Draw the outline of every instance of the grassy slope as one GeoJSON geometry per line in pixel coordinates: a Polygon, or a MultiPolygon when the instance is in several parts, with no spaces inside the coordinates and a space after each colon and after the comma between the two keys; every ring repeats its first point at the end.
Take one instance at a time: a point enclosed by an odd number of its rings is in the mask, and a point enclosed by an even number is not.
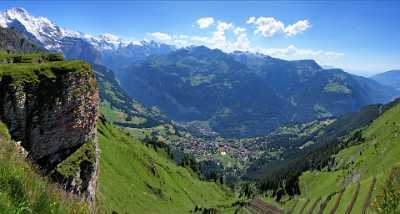
{"type": "MultiPolygon", "coordinates": [[[[333,192],[337,192],[342,188],[346,188],[339,206],[337,213],[344,213],[352,198],[353,193],[356,188],[356,178],[360,177],[361,188],[353,208],[352,213],[361,213],[364,201],[367,196],[369,187],[375,175],[377,178],[377,184],[372,198],[381,190],[384,183],[391,168],[399,161],[400,153],[400,105],[397,105],[386,112],[372,123],[372,124],[363,131],[363,137],[366,139],[364,143],[352,146],[341,151],[335,157],[338,164],[335,171],[309,171],[303,174],[300,178],[300,183],[302,194],[300,199],[310,198],[312,202],[319,197],[323,198],[333,192]]],[[[328,208],[332,207],[338,195],[337,193],[328,204],[328,208]]],[[[285,207],[289,209],[289,205],[294,203],[288,203],[285,207]]],[[[329,210],[325,208],[325,213],[329,210]]]]}
{"type": "Polygon", "coordinates": [[[214,183],[201,181],[187,169],[176,165],[166,156],[165,152],[149,148],[134,138],[130,137],[118,128],[104,122],[99,122],[98,128],[99,132],[99,144],[101,149],[100,174],[98,186],[97,203],[100,209],[109,213],[114,210],[120,213],[187,213],[197,205],[200,207],[214,207],[218,204],[229,203],[231,198],[227,193],[214,183]]]}
{"type": "Polygon", "coordinates": [[[100,96],[102,101],[101,104],[101,111],[105,118],[109,121],[125,127],[137,127],[135,128],[152,127],[165,122],[166,118],[159,112],[155,109],[151,108],[147,108],[143,106],[138,102],[130,97],[121,87],[115,77],[113,72],[105,67],[97,64],[93,65],[93,70],[96,75],[100,96]]]}
{"type": "Polygon", "coordinates": [[[49,183],[43,178],[39,176],[17,151],[15,146],[9,142],[10,137],[6,128],[5,125],[0,122],[0,213],[4,214],[25,213],[58,213],[62,214],[73,213],[89,213],[85,205],[80,203],[71,196],[68,196],[55,186],[49,183]]]}

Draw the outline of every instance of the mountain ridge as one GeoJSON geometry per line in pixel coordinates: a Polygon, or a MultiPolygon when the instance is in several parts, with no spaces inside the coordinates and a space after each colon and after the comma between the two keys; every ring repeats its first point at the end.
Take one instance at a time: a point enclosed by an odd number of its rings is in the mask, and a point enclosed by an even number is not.
{"type": "Polygon", "coordinates": [[[172,46],[160,43],[143,41],[128,41],[111,34],[106,34],[95,36],[63,28],[59,26],[45,17],[35,16],[31,15],[28,11],[22,8],[12,8],[0,13],[0,27],[15,27],[29,39],[35,42],[45,48],[53,52],[62,52],[68,59],[83,59],[93,63],[101,64],[103,59],[105,64],[111,68],[119,68],[120,63],[127,65],[125,61],[129,61],[128,64],[132,63],[139,59],[152,54],[158,54],[176,49],[172,46]],[[118,59],[119,56],[124,58],[116,62],[111,61],[118,59]]]}
{"type": "Polygon", "coordinates": [[[158,107],[174,120],[188,122],[196,120],[201,121],[207,121],[213,129],[223,135],[232,136],[242,136],[261,135],[267,133],[281,124],[289,122],[304,122],[357,110],[364,105],[389,101],[397,95],[392,88],[381,86],[373,80],[349,74],[340,69],[324,69],[313,60],[301,60],[289,61],[258,54],[253,54],[237,52],[229,54],[217,49],[212,49],[202,46],[181,49],[162,55],[154,55],[134,64],[130,67],[119,73],[121,84],[131,96],[136,98],[145,105],[158,107]]]}
{"type": "Polygon", "coordinates": [[[380,83],[384,85],[396,88],[398,90],[400,90],[400,70],[391,70],[372,76],[371,78],[380,83]]]}

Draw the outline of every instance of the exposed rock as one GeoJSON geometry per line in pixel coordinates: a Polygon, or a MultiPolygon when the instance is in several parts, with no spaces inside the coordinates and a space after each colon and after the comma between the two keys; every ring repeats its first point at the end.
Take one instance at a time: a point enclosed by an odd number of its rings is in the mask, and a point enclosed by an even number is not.
{"type": "Polygon", "coordinates": [[[8,126],[13,139],[20,141],[22,146],[28,151],[28,158],[39,165],[45,174],[50,174],[57,181],[62,183],[66,189],[79,195],[86,194],[88,198],[93,198],[95,182],[92,178],[97,172],[97,163],[98,155],[96,151],[96,122],[98,114],[99,97],[95,78],[89,64],[79,61],[70,61],[68,62],[55,62],[32,65],[15,64],[11,65],[0,65],[0,119],[8,126]]]}
{"type": "Polygon", "coordinates": [[[30,41],[24,36],[18,32],[15,28],[4,28],[0,27],[0,49],[2,49],[13,52],[32,52],[43,51],[46,49],[38,47],[37,45],[30,41]]]}

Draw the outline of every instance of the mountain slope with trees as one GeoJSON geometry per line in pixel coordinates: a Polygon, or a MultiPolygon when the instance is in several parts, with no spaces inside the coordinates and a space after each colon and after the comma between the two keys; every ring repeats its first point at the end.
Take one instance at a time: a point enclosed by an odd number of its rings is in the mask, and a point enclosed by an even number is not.
{"type": "Polygon", "coordinates": [[[337,116],[346,112],[356,111],[363,106],[368,104],[390,101],[396,94],[392,88],[382,86],[372,80],[351,75],[339,69],[323,69],[313,60],[288,61],[255,54],[240,52],[228,54],[216,49],[213,50],[205,47],[193,47],[179,50],[168,54],[157,56],[151,56],[142,62],[138,62],[121,74],[121,84],[129,94],[148,106],[157,106],[172,119],[185,122],[196,121],[206,121],[213,130],[224,136],[237,137],[260,135],[266,134],[279,126],[289,122],[305,122],[324,117],[337,116]]]}
{"type": "Polygon", "coordinates": [[[394,203],[398,194],[393,185],[398,185],[398,181],[394,174],[398,172],[398,158],[400,154],[399,145],[400,140],[398,118],[400,114],[400,105],[398,101],[385,106],[371,106],[369,110],[354,116],[344,124],[336,124],[340,127],[347,126],[347,130],[340,131],[336,129],[332,138],[328,137],[326,142],[321,142],[314,147],[304,152],[294,159],[281,160],[283,164],[275,163],[263,169],[264,176],[258,177],[259,189],[276,200],[287,210],[298,212],[304,210],[325,213],[329,213],[333,210],[337,213],[344,213],[348,211],[352,213],[362,213],[364,209],[374,213],[397,213],[393,210],[399,209],[398,204],[394,203]],[[358,126],[348,127],[351,121],[358,126]],[[366,115],[370,115],[370,119],[364,120],[366,115]],[[380,110],[373,115],[374,109],[380,110]]]}
{"type": "Polygon", "coordinates": [[[321,171],[308,171],[299,178],[301,197],[308,198],[312,201],[320,197],[323,199],[332,194],[332,199],[337,199],[337,194],[343,189],[342,199],[336,211],[338,213],[343,213],[347,210],[352,210],[352,213],[362,213],[362,209],[367,209],[372,212],[381,213],[396,213],[400,208],[398,204],[392,202],[398,201],[399,193],[393,189],[392,183],[398,187],[398,167],[400,151],[399,123],[400,106],[398,103],[379,117],[366,128],[361,131],[358,138],[347,139],[349,142],[346,148],[337,153],[334,157],[334,164],[322,169],[321,171]],[[391,202],[393,206],[388,206],[391,202]]]}

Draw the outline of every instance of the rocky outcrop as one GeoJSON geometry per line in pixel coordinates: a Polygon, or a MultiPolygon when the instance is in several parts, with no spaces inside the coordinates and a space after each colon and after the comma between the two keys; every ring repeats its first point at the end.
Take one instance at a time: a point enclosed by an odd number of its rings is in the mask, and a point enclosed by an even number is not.
{"type": "Polygon", "coordinates": [[[61,62],[51,62],[39,64],[16,64],[0,65],[0,119],[8,126],[13,139],[20,141],[22,145],[28,152],[28,158],[35,162],[45,174],[50,174],[52,178],[64,185],[66,189],[80,195],[85,194],[89,197],[94,197],[87,194],[89,187],[93,183],[92,178],[97,172],[97,164],[98,152],[96,152],[96,122],[98,114],[99,99],[96,81],[90,65],[81,61],[63,61],[61,62]]]}
{"type": "Polygon", "coordinates": [[[0,27],[0,49],[13,52],[23,52],[25,53],[30,52],[45,51],[45,49],[38,46],[21,34],[14,28],[4,28],[0,27]]]}

